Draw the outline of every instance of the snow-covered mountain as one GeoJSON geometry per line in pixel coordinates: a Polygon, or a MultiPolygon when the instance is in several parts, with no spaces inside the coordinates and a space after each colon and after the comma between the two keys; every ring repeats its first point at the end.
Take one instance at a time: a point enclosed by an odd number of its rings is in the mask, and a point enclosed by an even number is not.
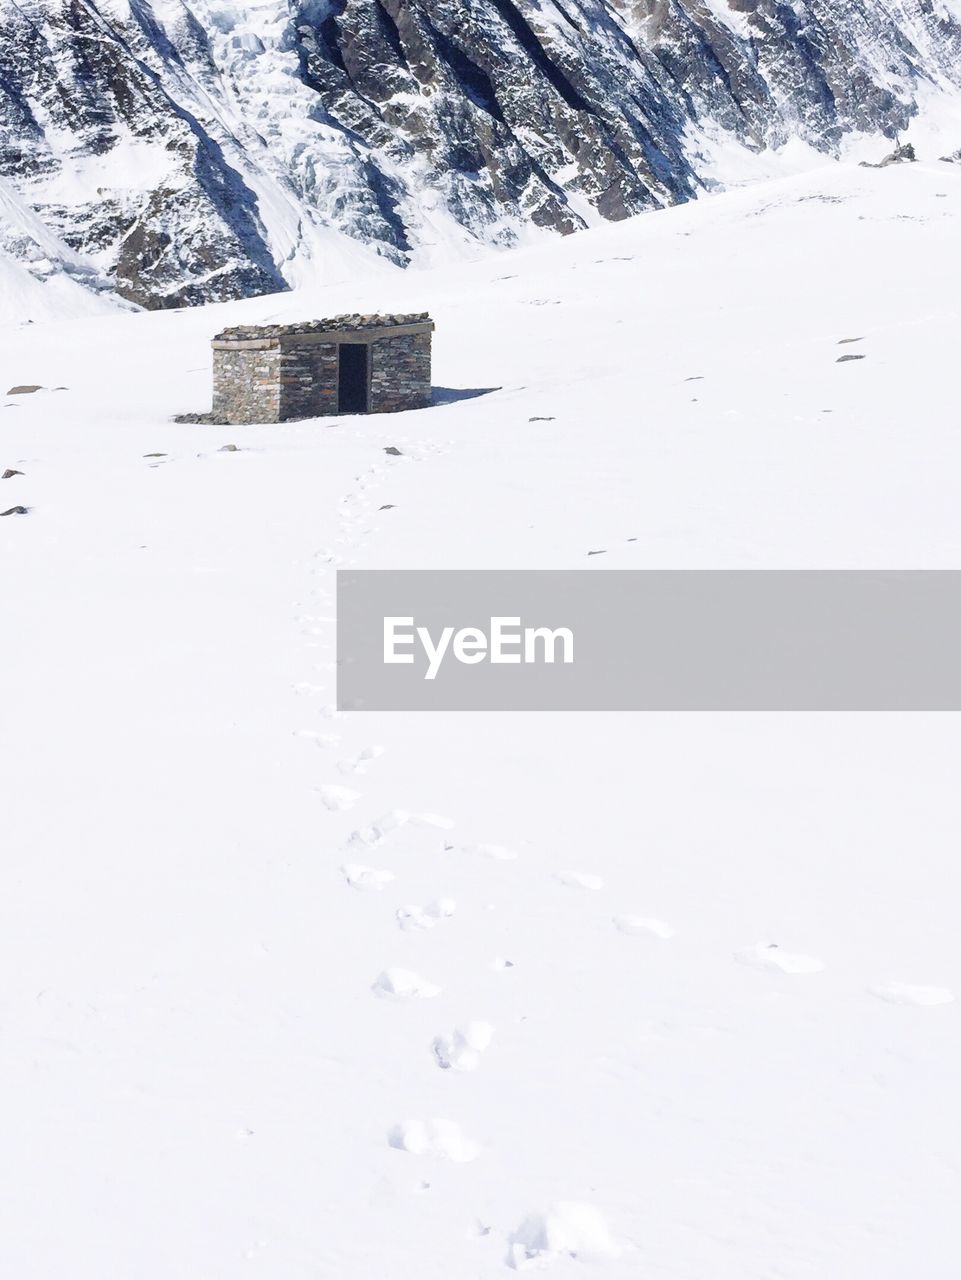
{"type": "MultiPolygon", "coordinates": [[[[381,263],[429,262],[487,245],[508,245],[542,230],[562,233],[691,198],[714,181],[719,151],[763,152],[795,140],[831,155],[852,136],[895,134],[908,128],[924,95],[961,87],[961,20],[954,0],[453,0],[0,0],[0,177],[94,281],[106,276],[121,297],[154,309],[274,292],[312,277],[331,281],[368,273],[381,263]]],[[[34,251],[3,231],[0,254],[32,266],[34,251]]]]}
{"type": "Polygon", "coordinates": [[[64,315],[111,309],[107,296],[112,292],[110,281],[95,270],[84,257],[61,240],[26,204],[7,181],[0,177],[0,289],[5,314],[14,315],[20,310],[31,311],[40,294],[45,293],[41,314],[52,311],[64,315]]]}

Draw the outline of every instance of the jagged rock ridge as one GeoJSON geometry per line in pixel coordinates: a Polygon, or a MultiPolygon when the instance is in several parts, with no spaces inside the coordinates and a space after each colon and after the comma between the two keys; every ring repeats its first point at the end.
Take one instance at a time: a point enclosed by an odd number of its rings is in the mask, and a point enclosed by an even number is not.
{"type": "Polygon", "coordinates": [[[915,113],[922,85],[961,86],[961,27],[946,0],[894,0],[884,8],[869,0],[341,0],[0,0],[0,179],[97,282],[107,277],[122,296],[147,307],[181,306],[281,289],[311,273],[348,272],[371,252],[401,264],[473,243],[509,244],[529,226],[562,233],[693,197],[705,185],[712,142],[723,137],[757,151],[797,137],[829,153],[853,130],[895,136],[915,113]]]}

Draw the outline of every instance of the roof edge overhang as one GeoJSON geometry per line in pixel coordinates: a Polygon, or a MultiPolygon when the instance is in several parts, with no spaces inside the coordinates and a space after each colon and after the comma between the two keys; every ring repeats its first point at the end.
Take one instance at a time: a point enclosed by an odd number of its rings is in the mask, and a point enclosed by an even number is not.
{"type": "Polygon", "coordinates": [[[433,320],[413,324],[381,327],[269,335],[261,338],[214,338],[212,344],[213,350],[261,350],[347,343],[368,344],[379,339],[399,337],[433,332],[435,327],[433,320]]]}

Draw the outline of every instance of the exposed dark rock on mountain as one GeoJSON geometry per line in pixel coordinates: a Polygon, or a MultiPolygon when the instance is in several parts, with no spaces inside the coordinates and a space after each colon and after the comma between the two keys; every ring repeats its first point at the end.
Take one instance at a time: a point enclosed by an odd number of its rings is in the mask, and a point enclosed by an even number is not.
{"type": "MultiPolygon", "coordinates": [[[[180,306],[277,290],[352,254],[337,232],[400,264],[456,241],[507,244],[528,225],[566,234],[598,219],[618,219],[695,196],[709,180],[711,150],[721,140],[759,151],[797,137],[830,154],[852,130],[896,136],[915,114],[921,84],[961,88],[961,26],[939,0],[701,0],[280,0],[258,4],[220,0],[0,0],[0,176],[96,286],[108,279],[122,296],[147,307],[180,306]]],[[[50,251],[37,252],[37,231],[0,227],[0,249],[38,271],[49,269],[50,251]]]]}
{"type": "Polygon", "coordinates": [[[862,167],[875,168],[885,168],[893,164],[914,163],[918,160],[913,145],[897,142],[894,150],[885,156],[881,161],[874,163],[865,161],[861,162],[862,167]]]}

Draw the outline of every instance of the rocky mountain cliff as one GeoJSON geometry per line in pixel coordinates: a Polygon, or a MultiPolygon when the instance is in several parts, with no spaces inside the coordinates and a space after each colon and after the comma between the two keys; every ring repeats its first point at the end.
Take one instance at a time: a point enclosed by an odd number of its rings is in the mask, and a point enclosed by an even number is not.
{"type": "Polygon", "coordinates": [[[13,237],[0,234],[0,252],[17,253],[32,273],[51,270],[48,252],[24,228],[39,225],[100,288],[105,278],[125,298],[150,308],[181,306],[277,290],[310,276],[331,277],[369,268],[375,254],[399,264],[453,254],[475,244],[506,245],[537,228],[558,234],[694,197],[709,181],[718,145],[761,151],[797,138],[830,154],[853,132],[893,136],[908,125],[926,91],[961,88],[961,22],[957,0],[241,0],[0,0],[0,177],[30,214],[13,237]]]}

